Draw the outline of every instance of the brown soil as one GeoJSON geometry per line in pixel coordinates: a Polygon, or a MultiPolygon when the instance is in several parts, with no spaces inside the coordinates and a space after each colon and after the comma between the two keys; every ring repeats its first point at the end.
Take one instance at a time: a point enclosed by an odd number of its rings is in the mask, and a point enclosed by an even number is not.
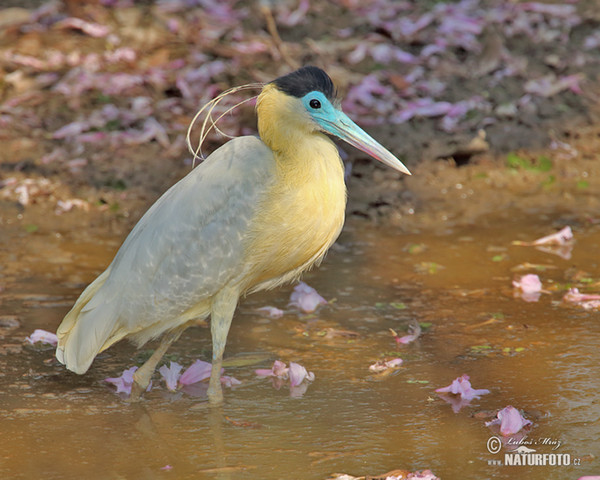
{"type": "MultiPolygon", "coordinates": [[[[582,78],[582,95],[565,90],[546,98],[536,98],[530,113],[517,116],[497,116],[482,134],[476,118],[467,120],[465,127],[453,133],[439,131],[437,119],[415,119],[404,124],[370,127],[369,131],[407,163],[414,176],[405,178],[364,158],[359,152],[349,152],[353,167],[349,183],[349,214],[396,225],[409,230],[446,228],[451,225],[486,221],[499,215],[509,217],[515,208],[535,213],[553,211],[596,214],[600,196],[599,163],[600,125],[597,105],[600,63],[597,59],[577,66],[582,78]]],[[[15,99],[19,122],[0,118],[0,221],[23,229],[52,228],[70,232],[89,222],[101,233],[125,233],[157,197],[191,169],[180,137],[194,112],[154,111],[160,122],[171,126],[169,147],[154,140],[135,145],[100,143],[79,144],[52,138],[52,132],[77,119],[84,119],[106,100],[94,90],[68,100],[44,86],[37,86],[32,68],[19,67],[4,57],[0,64],[5,75],[0,87],[0,99],[5,102],[0,113],[7,113],[10,102],[15,99]],[[58,200],[84,199],[58,217],[58,200]],[[62,146],[65,157],[44,162],[40,159],[62,146]],[[22,186],[26,185],[28,199],[24,200],[22,186]]],[[[162,18],[147,5],[110,11],[91,1],[87,6],[67,1],[63,12],[110,25],[141,55],[135,65],[125,65],[125,69],[147,68],[189,55],[194,46],[189,39],[195,32],[183,29],[177,37],[167,32],[162,18]]],[[[22,29],[27,10],[0,10],[0,25],[4,30],[0,51],[42,58],[44,51],[53,49],[65,52],[102,53],[106,47],[105,39],[89,37],[74,29],[22,29]]],[[[329,55],[306,40],[308,27],[321,46],[327,42],[328,24],[319,19],[336,17],[340,28],[357,23],[358,19],[338,4],[319,7],[307,26],[278,29],[284,43],[279,49],[298,63],[329,64],[329,55]]],[[[514,55],[528,58],[531,73],[548,70],[550,54],[564,59],[582,49],[581,43],[600,23],[593,0],[579,2],[578,11],[584,21],[571,31],[569,44],[559,45],[555,52],[510,39],[503,45],[514,55]]],[[[217,78],[222,87],[274,77],[291,67],[274,63],[278,48],[244,58],[219,41],[205,47],[212,57],[239,62],[235,78],[226,73],[217,78]]],[[[482,55],[466,57],[462,71],[439,71],[447,85],[446,96],[450,102],[463,90],[480,91],[483,83],[469,73],[487,59],[482,55]]],[[[110,100],[120,107],[137,95],[150,96],[155,103],[179,94],[170,76],[160,91],[145,84],[110,100]]],[[[260,14],[248,16],[242,27],[261,41],[273,42],[260,14]]],[[[487,92],[495,105],[502,105],[526,78],[508,78],[502,88],[487,92]]],[[[356,66],[357,73],[348,74],[352,66],[341,69],[339,61],[329,72],[345,91],[348,78],[368,73],[369,64],[356,66]]],[[[253,120],[248,110],[238,120],[252,128],[253,120]]],[[[553,64],[552,69],[569,73],[564,65],[553,64]]],[[[62,76],[69,69],[64,65],[58,72],[62,76]]]]}

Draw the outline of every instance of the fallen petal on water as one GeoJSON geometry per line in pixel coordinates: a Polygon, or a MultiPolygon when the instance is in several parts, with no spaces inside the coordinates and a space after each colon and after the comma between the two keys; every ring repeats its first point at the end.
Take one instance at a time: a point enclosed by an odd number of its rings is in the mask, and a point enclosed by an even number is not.
{"type": "Polygon", "coordinates": [[[522,429],[532,424],[531,421],[524,418],[519,410],[511,406],[508,406],[497,412],[497,418],[489,422],[486,422],[486,426],[492,427],[493,426],[499,425],[499,431],[504,436],[508,436],[516,434],[522,429]]]}
{"type": "Polygon", "coordinates": [[[369,370],[372,372],[377,373],[385,372],[384,371],[398,368],[402,365],[403,361],[401,358],[396,358],[387,361],[383,360],[379,361],[369,366],[369,370]]]}
{"type": "Polygon", "coordinates": [[[317,291],[303,282],[300,282],[294,289],[293,293],[291,295],[289,305],[294,306],[306,313],[310,313],[315,311],[319,305],[324,305],[328,303],[323,297],[319,295],[317,291]]]}
{"type": "Polygon", "coordinates": [[[56,334],[41,329],[37,329],[28,337],[26,337],[26,341],[30,343],[30,344],[34,344],[38,342],[55,346],[57,345],[58,341],[56,334]]]}
{"type": "Polygon", "coordinates": [[[177,389],[180,373],[183,368],[184,367],[176,362],[170,362],[170,366],[168,367],[164,365],[160,367],[159,372],[164,379],[168,389],[171,391],[176,391],[177,389]]]}

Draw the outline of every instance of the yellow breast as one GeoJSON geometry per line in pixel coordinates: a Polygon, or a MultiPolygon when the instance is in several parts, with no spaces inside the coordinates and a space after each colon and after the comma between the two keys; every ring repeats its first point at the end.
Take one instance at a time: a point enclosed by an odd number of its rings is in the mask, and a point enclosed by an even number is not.
{"type": "Polygon", "coordinates": [[[295,145],[292,154],[289,149],[285,154],[275,152],[277,167],[276,180],[264,199],[253,222],[247,250],[247,264],[252,271],[252,284],[246,288],[253,290],[269,288],[293,279],[310,266],[320,261],[337,238],[343,225],[346,201],[346,192],[343,175],[343,166],[336,147],[326,136],[316,132],[295,145]]]}

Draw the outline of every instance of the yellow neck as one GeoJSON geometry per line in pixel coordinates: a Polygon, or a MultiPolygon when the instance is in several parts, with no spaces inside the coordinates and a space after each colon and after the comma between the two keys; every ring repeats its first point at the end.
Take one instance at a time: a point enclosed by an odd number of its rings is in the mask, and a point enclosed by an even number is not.
{"type": "Polygon", "coordinates": [[[259,133],[263,142],[273,150],[276,162],[276,178],[253,223],[254,227],[248,261],[254,271],[254,285],[260,288],[267,288],[294,278],[311,265],[319,262],[338,235],[343,225],[346,197],[342,163],[336,146],[329,138],[318,131],[299,100],[281,93],[273,85],[268,85],[260,95],[257,105],[259,133]]]}
{"type": "Polygon", "coordinates": [[[273,84],[268,84],[263,89],[257,100],[258,129],[261,140],[275,152],[285,156],[296,151],[297,142],[307,136],[317,132],[313,123],[299,99],[287,95],[281,92],[273,84]]]}

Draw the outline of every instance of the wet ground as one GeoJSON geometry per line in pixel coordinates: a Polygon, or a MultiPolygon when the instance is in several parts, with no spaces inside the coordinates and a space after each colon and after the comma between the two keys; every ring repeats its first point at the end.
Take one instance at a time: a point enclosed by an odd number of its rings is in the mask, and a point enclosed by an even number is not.
{"type": "MultiPolygon", "coordinates": [[[[477,226],[447,226],[436,229],[383,228],[351,216],[342,235],[320,268],[304,276],[330,303],[313,315],[303,315],[290,308],[280,320],[264,318],[255,309],[268,304],[286,309],[291,287],[249,297],[240,304],[229,338],[226,372],[242,381],[240,386],[226,390],[222,409],[210,409],[202,396],[168,392],[159,377],[140,405],[130,405],[103,381],[140,361],[139,352],[124,342],[101,354],[86,376],[71,375],[53,361],[53,348],[27,345],[23,340],[35,327],[54,331],[82,288],[108,264],[121,240],[121,234],[94,235],[86,234],[86,215],[80,213],[81,229],[55,219],[47,227],[39,217],[32,233],[31,218],[6,211],[2,245],[6,254],[0,275],[2,336],[0,367],[1,478],[92,479],[121,478],[324,479],[336,471],[359,476],[380,474],[398,468],[412,471],[429,468],[442,478],[561,479],[599,473],[600,435],[598,313],[560,302],[568,286],[577,286],[583,291],[600,291],[600,270],[597,260],[600,226],[586,215],[566,213],[489,216],[477,226]],[[526,439],[538,453],[570,454],[570,466],[498,466],[506,450],[493,456],[485,447],[493,432],[484,425],[496,411],[509,405],[519,408],[534,424],[526,439]],[[292,398],[287,387],[275,390],[270,380],[255,377],[254,368],[269,368],[275,359],[298,362],[317,375],[301,398],[292,398]],[[570,223],[576,236],[570,259],[510,243],[514,240],[532,240],[570,223]],[[434,391],[467,373],[474,387],[492,391],[456,413],[434,391]],[[527,302],[515,295],[510,281],[524,273],[538,273],[545,289],[537,302],[527,302]],[[389,327],[404,335],[411,320],[421,323],[424,333],[414,342],[397,348],[389,327]],[[390,375],[376,376],[368,368],[375,360],[403,357],[403,366],[390,375]]],[[[171,349],[172,358],[183,364],[211,357],[208,328],[191,328],[171,349]]]]}

